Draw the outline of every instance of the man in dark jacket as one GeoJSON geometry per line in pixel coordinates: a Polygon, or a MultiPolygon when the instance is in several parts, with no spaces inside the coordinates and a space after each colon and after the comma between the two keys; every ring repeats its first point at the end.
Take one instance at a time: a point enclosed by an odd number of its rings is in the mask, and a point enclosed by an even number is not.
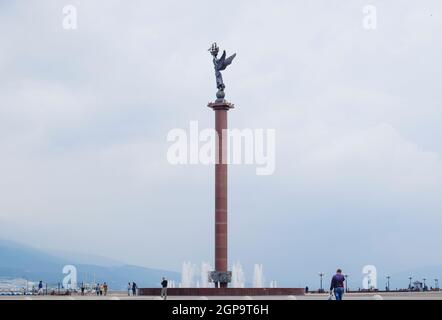
{"type": "Polygon", "coordinates": [[[330,292],[330,296],[334,291],[334,293],[336,300],[342,300],[342,299],[344,292],[344,284],[345,278],[343,274],[342,276],[342,270],[338,269],[336,273],[333,277],[331,281],[330,292]]]}
{"type": "Polygon", "coordinates": [[[39,281],[38,288],[38,295],[43,295],[43,282],[41,281],[39,281]]]}
{"type": "Polygon", "coordinates": [[[168,281],[163,276],[161,284],[162,287],[161,290],[161,299],[162,297],[165,301],[167,298],[167,293],[168,281]]]}

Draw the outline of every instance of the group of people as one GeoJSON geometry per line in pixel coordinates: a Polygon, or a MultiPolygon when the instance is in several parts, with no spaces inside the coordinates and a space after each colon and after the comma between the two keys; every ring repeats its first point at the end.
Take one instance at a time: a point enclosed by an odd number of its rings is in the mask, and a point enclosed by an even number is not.
{"type": "Polygon", "coordinates": [[[108,286],[106,282],[104,282],[104,283],[100,285],[98,282],[95,288],[95,291],[97,296],[102,296],[102,295],[106,296],[108,291],[108,286]]]}
{"type": "MultiPolygon", "coordinates": [[[[343,274],[341,269],[337,269],[336,273],[332,278],[330,288],[330,299],[332,299],[334,294],[335,300],[342,300],[345,290],[345,278],[343,274]]],[[[108,286],[106,282],[101,284],[97,283],[94,289],[97,296],[107,296],[108,290],[108,286]]],[[[167,298],[167,293],[168,283],[167,279],[163,276],[161,283],[161,296],[165,301],[167,298]]],[[[129,282],[127,288],[128,296],[136,296],[138,288],[136,282],[129,282]]],[[[38,285],[38,294],[44,294],[43,283],[41,280],[38,285]]],[[[81,291],[81,295],[85,295],[85,286],[83,282],[80,287],[81,291]]],[[[308,286],[306,289],[306,294],[308,291],[308,286]]]]}
{"type": "MultiPolygon", "coordinates": [[[[86,285],[82,282],[80,286],[80,292],[83,297],[87,292],[94,292],[98,296],[107,296],[108,292],[108,285],[105,281],[102,284],[98,283],[91,287],[87,290],[86,285]]],[[[128,296],[137,296],[138,285],[134,282],[129,282],[127,288],[128,296]]],[[[166,299],[167,295],[167,290],[168,282],[163,276],[161,283],[161,297],[166,299]]],[[[33,287],[31,291],[35,294],[42,295],[44,294],[43,281],[39,281],[37,288],[33,287]]],[[[55,291],[52,292],[55,294],[55,291]]]]}
{"type": "MultiPolygon", "coordinates": [[[[94,293],[98,296],[107,296],[108,290],[108,285],[106,282],[102,283],[103,284],[98,283],[94,286],[91,288],[91,292],[96,292],[94,293]]],[[[82,296],[84,296],[86,291],[86,285],[82,282],[80,286],[80,291],[82,296]]]]}
{"type": "Polygon", "coordinates": [[[136,296],[137,294],[137,289],[138,287],[136,283],[134,282],[129,282],[127,288],[128,296],[136,296]]]}

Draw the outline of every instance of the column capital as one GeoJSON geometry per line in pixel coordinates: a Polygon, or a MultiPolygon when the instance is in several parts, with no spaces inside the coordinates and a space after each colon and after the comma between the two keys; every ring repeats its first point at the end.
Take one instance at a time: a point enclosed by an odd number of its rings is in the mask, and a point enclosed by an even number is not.
{"type": "Polygon", "coordinates": [[[209,102],[207,106],[212,109],[215,110],[229,110],[234,108],[234,104],[230,103],[225,100],[223,101],[209,102]]]}

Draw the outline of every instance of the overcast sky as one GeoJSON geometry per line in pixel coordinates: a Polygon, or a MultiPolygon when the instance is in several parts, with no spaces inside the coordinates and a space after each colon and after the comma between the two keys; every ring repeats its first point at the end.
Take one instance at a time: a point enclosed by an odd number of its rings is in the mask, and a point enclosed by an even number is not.
{"type": "Polygon", "coordinates": [[[228,53],[237,52],[237,58],[224,74],[227,97],[237,107],[228,113],[230,128],[276,129],[276,172],[270,176],[257,176],[253,166],[231,166],[229,174],[230,262],[241,261],[250,279],[253,263],[263,263],[267,279],[290,285],[304,285],[304,279],[316,279],[318,271],[331,273],[339,266],[354,276],[357,287],[363,265],[374,264],[379,272],[391,273],[423,266],[441,265],[442,183],[442,91],[440,87],[442,71],[442,5],[439,0],[413,1],[316,0],[312,1],[68,1],[0,1],[0,237],[30,244],[40,248],[97,254],[144,266],[180,270],[182,261],[213,261],[214,178],[212,165],[172,166],[167,161],[167,133],[174,128],[188,129],[190,121],[198,121],[201,128],[213,127],[213,112],[205,106],[215,95],[213,67],[207,48],[216,40],[228,53]],[[78,9],[78,30],[64,30],[62,8],[69,3],[78,9]],[[377,29],[363,29],[363,7],[370,4],[377,8],[377,29]]]}

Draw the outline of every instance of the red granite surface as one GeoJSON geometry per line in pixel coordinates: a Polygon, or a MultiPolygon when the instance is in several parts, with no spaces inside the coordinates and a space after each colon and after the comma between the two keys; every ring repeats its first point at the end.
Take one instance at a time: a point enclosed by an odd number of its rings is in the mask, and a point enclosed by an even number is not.
{"type": "MultiPolygon", "coordinates": [[[[277,295],[281,296],[294,295],[304,295],[304,288],[168,288],[167,295],[174,296],[264,296],[277,295]]],[[[148,296],[155,296],[160,295],[161,289],[159,288],[139,288],[139,295],[148,296]]]]}

